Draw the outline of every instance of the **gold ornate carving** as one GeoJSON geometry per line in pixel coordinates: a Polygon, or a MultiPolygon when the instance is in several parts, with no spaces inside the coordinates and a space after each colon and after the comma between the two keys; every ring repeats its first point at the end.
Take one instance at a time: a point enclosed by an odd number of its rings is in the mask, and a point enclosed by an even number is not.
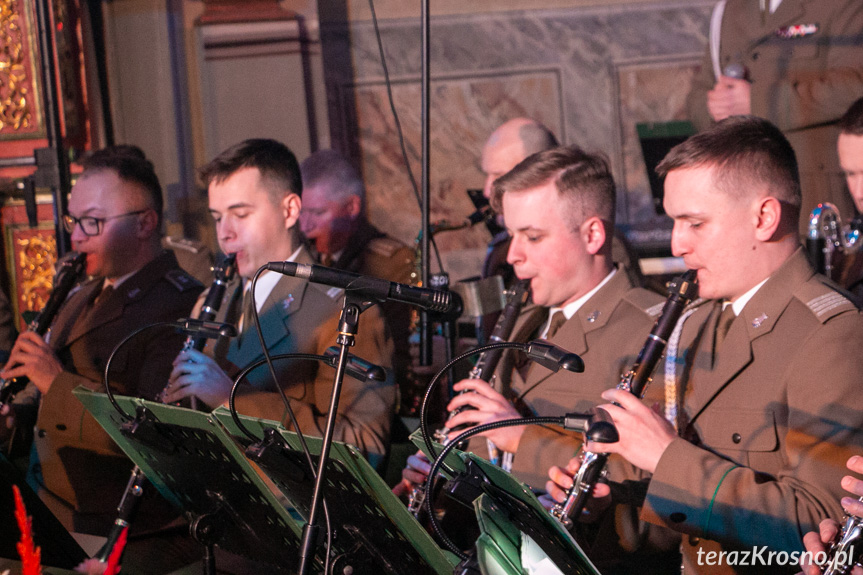
{"type": "Polygon", "coordinates": [[[16,238],[16,248],[18,272],[18,277],[20,282],[19,311],[38,311],[43,308],[51,291],[56,260],[56,239],[52,233],[45,233],[16,238]]]}
{"type": "Polygon", "coordinates": [[[22,0],[0,0],[0,135],[16,132],[31,132],[36,124],[34,99],[36,94],[32,87],[32,82],[28,72],[29,66],[27,45],[28,39],[24,12],[25,8],[22,0]]]}

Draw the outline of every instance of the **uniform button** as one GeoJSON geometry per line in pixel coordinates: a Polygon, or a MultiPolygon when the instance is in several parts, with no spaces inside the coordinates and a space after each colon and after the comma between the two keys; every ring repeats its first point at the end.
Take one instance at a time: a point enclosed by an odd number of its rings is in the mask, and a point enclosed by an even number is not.
{"type": "Polygon", "coordinates": [[[695,536],[690,535],[689,538],[689,544],[693,546],[699,545],[700,543],[700,538],[695,536]]]}
{"type": "Polygon", "coordinates": [[[675,512],[669,515],[669,517],[672,522],[677,523],[681,523],[685,521],[687,517],[686,514],[679,512],[675,512]]]}
{"type": "Polygon", "coordinates": [[[740,434],[738,433],[734,433],[732,436],[732,440],[735,444],[739,444],[741,442],[742,438],[740,434]]]}
{"type": "Polygon", "coordinates": [[[39,429],[37,432],[38,437],[43,438],[45,437],[46,433],[44,429],[39,429]]]}

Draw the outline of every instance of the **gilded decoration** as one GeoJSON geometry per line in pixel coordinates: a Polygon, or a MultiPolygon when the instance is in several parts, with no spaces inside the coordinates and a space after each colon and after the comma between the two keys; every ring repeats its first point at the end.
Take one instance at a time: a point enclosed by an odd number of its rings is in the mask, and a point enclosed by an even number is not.
{"type": "Polygon", "coordinates": [[[0,0],[0,138],[33,134],[39,130],[35,98],[39,97],[33,83],[31,57],[32,53],[28,48],[30,41],[23,0],[0,0]]]}
{"type": "Polygon", "coordinates": [[[17,272],[19,280],[18,299],[19,312],[28,311],[40,311],[44,306],[51,292],[54,274],[54,265],[56,261],[56,239],[50,231],[43,231],[37,234],[16,237],[15,242],[17,272]]]}

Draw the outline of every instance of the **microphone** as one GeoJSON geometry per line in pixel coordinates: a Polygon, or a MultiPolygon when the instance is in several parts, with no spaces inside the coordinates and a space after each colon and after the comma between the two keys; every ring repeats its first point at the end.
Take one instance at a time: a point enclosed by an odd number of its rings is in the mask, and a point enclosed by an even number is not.
{"type": "MultiPolygon", "coordinates": [[[[346,372],[352,377],[361,381],[371,380],[376,381],[386,381],[386,371],[381,367],[355,355],[349,354],[347,360],[346,372]]],[[[331,365],[335,368],[340,350],[337,346],[330,346],[326,351],[324,355],[332,359],[331,365]]]]}
{"type": "Polygon", "coordinates": [[[236,328],[229,324],[189,318],[181,318],[173,323],[177,331],[186,335],[211,339],[215,339],[221,337],[235,337],[237,334],[236,328]]]}
{"type": "Polygon", "coordinates": [[[525,351],[529,358],[534,361],[552,371],[557,372],[562,368],[574,372],[584,372],[584,361],[576,354],[567,351],[544,340],[534,340],[527,344],[525,351]]]}
{"type": "Polygon", "coordinates": [[[461,298],[454,292],[417,287],[345,271],[317,265],[301,264],[290,262],[269,262],[263,268],[285,275],[297,277],[315,283],[337,287],[369,299],[381,302],[389,300],[410,304],[434,312],[459,316],[462,310],[461,298]]]}
{"type": "Polygon", "coordinates": [[[742,63],[738,62],[731,62],[723,69],[722,73],[727,77],[738,79],[747,79],[748,74],[748,70],[742,63]]]}

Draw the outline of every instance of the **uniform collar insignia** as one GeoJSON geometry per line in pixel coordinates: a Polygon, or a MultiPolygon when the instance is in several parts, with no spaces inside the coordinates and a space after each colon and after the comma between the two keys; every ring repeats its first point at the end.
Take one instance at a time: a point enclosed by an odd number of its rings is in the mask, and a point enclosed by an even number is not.
{"type": "Polygon", "coordinates": [[[127,297],[131,299],[135,297],[141,292],[141,288],[136,288],[131,289],[127,294],[127,297]]]}
{"type": "Polygon", "coordinates": [[[600,310],[594,310],[594,311],[589,314],[588,314],[586,318],[589,323],[594,323],[598,318],[600,314],[600,310]]]}
{"type": "Polygon", "coordinates": [[[753,319],[752,323],[752,327],[755,328],[759,328],[768,318],[768,316],[764,313],[762,313],[762,314],[754,319],[753,319]]]}
{"type": "Polygon", "coordinates": [[[294,296],[290,293],[282,302],[282,307],[284,311],[287,311],[290,307],[294,300],[294,296]]]}

